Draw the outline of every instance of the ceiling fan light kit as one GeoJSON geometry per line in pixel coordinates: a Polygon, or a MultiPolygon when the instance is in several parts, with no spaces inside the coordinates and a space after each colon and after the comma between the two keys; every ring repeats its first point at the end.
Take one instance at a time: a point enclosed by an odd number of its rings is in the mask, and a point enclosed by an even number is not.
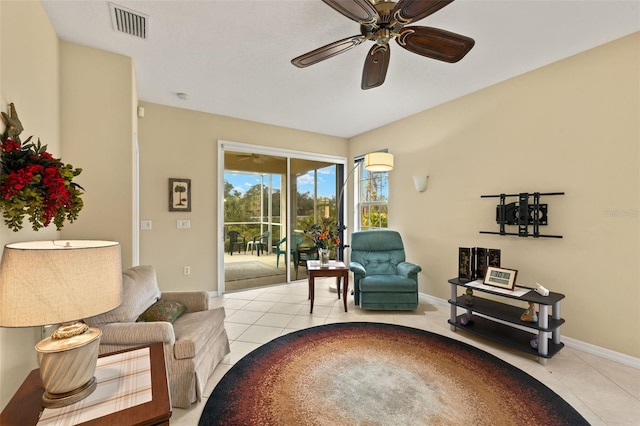
{"type": "Polygon", "coordinates": [[[436,28],[419,26],[406,26],[436,12],[454,0],[400,0],[396,2],[384,0],[322,0],[328,5],[346,17],[360,24],[361,33],[329,44],[294,58],[292,64],[301,68],[309,66],[347,51],[366,41],[374,41],[374,45],[367,54],[362,75],[361,88],[365,90],[380,86],[385,80],[390,58],[390,50],[389,41],[395,38],[398,45],[415,54],[450,63],[458,62],[469,52],[476,42],[469,37],[436,28]]]}

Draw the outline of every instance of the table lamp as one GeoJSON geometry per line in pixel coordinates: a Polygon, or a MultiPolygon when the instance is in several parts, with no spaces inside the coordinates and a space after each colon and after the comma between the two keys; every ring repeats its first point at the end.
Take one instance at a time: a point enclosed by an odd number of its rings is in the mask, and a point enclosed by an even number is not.
{"type": "Polygon", "coordinates": [[[101,331],[84,324],[81,319],[109,311],[120,305],[122,296],[122,269],[119,243],[107,241],[71,240],[67,241],[38,241],[7,244],[4,249],[0,266],[0,327],[30,327],[57,324],[62,324],[51,336],[44,339],[35,346],[42,380],[45,391],[42,398],[44,406],[52,408],[65,406],[82,400],[96,389],[95,371],[99,349],[101,331]]]}

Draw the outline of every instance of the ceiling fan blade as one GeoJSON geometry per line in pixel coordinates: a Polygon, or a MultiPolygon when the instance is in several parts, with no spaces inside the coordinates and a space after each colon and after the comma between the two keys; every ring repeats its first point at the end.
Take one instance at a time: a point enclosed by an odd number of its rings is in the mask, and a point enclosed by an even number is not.
{"type": "Polygon", "coordinates": [[[390,59],[390,46],[387,44],[379,45],[375,43],[368,53],[366,58],[362,77],[361,88],[365,90],[380,86],[384,83],[390,59]]]}
{"type": "Polygon", "coordinates": [[[427,57],[451,63],[457,62],[463,58],[471,49],[476,42],[472,39],[462,35],[435,28],[429,27],[412,26],[403,28],[399,33],[396,39],[397,43],[402,47],[414,53],[427,57]]]}
{"type": "Polygon", "coordinates": [[[455,0],[400,0],[395,6],[392,12],[392,17],[398,22],[403,25],[406,25],[424,18],[436,12],[449,4],[455,0]]]}
{"type": "Polygon", "coordinates": [[[355,35],[329,44],[304,54],[293,59],[291,63],[296,66],[301,68],[309,66],[342,53],[362,43],[366,38],[361,35],[355,35]]]}
{"type": "Polygon", "coordinates": [[[346,17],[364,25],[372,25],[380,18],[377,11],[369,0],[324,0],[322,1],[346,17]]]}

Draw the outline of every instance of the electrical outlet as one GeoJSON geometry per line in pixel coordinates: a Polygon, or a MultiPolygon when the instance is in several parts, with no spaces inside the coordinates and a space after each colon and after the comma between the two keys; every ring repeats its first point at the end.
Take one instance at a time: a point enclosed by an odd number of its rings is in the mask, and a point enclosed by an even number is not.
{"type": "Polygon", "coordinates": [[[140,223],[140,229],[143,230],[151,230],[152,228],[152,221],[150,220],[142,220],[140,223]]]}
{"type": "Polygon", "coordinates": [[[190,275],[191,271],[191,270],[190,266],[184,266],[183,271],[184,275],[190,275]]]}
{"type": "Polygon", "coordinates": [[[190,227],[190,220],[177,220],[177,229],[189,229],[190,227]]]}

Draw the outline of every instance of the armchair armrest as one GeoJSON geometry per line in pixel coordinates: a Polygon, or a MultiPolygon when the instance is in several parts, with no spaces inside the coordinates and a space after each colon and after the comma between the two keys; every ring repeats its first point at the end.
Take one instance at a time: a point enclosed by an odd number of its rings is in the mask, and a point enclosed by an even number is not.
{"type": "Polygon", "coordinates": [[[357,262],[350,262],[349,265],[349,269],[356,274],[366,275],[366,271],[364,267],[364,266],[357,262]]]}
{"type": "Polygon", "coordinates": [[[141,345],[156,342],[160,342],[171,345],[175,344],[175,336],[173,326],[170,322],[135,322],[131,323],[110,323],[101,328],[102,332],[101,343],[111,345],[141,345]]]}
{"type": "Polygon", "coordinates": [[[187,312],[194,312],[208,310],[209,308],[209,294],[205,291],[167,291],[161,293],[161,299],[164,300],[179,302],[185,305],[187,309],[187,312]]]}
{"type": "Polygon", "coordinates": [[[402,275],[403,276],[408,277],[412,274],[414,275],[421,271],[421,267],[415,264],[408,262],[402,262],[397,265],[397,269],[398,275],[402,275]]]}

